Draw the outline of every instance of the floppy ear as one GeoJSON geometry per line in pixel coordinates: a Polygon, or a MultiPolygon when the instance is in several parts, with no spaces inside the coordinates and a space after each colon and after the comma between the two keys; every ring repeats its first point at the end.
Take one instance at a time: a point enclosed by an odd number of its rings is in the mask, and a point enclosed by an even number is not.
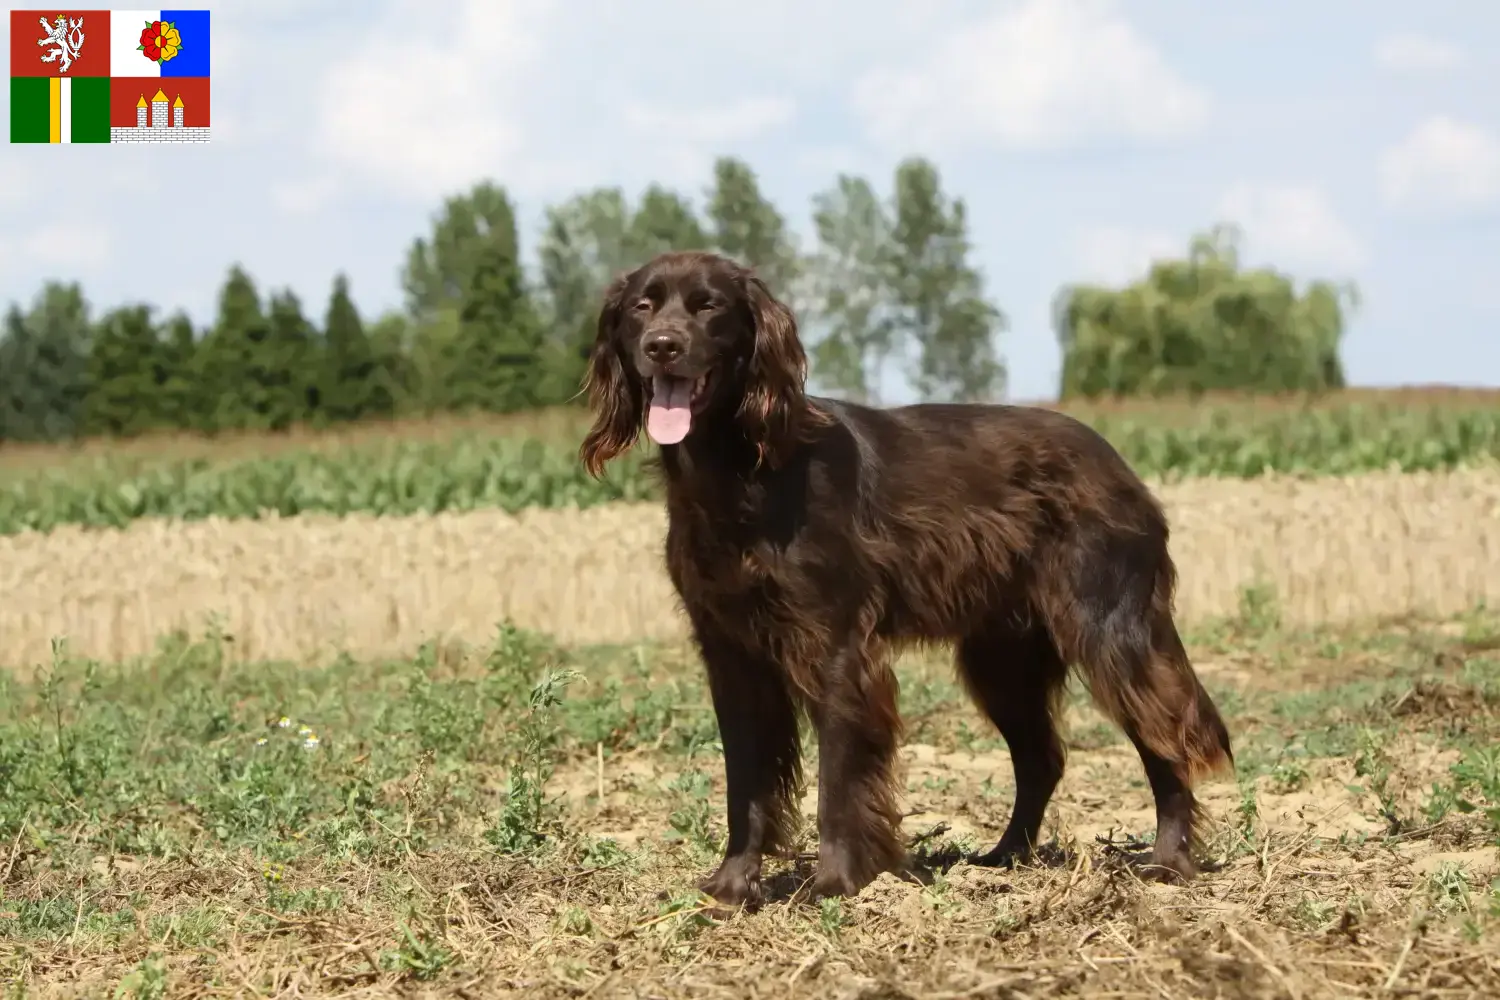
{"type": "Polygon", "coordinates": [[[591,477],[600,478],[606,463],[628,450],[639,435],[644,415],[644,395],[639,381],[629,376],[614,334],[621,317],[624,295],[630,276],[626,274],[616,279],[605,292],[603,305],[598,318],[596,338],[584,380],[584,388],[597,418],[580,446],[580,458],[591,477]]]}
{"type": "Polygon", "coordinates": [[[799,338],[795,318],[787,306],[775,298],[759,277],[747,275],[744,281],[749,307],[755,326],[754,349],[749,365],[746,390],[739,412],[740,421],[757,447],[758,461],[775,468],[781,465],[810,416],[804,391],[807,363],[806,355],[799,338]]]}

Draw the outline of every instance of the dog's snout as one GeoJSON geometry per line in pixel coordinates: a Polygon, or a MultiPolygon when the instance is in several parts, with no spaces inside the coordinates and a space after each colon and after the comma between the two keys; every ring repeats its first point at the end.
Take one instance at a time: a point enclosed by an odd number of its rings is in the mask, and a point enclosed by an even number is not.
{"type": "Polygon", "coordinates": [[[653,362],[662,366],[669,365],[679,359],[685,352],[685,341],[679,334],[662,332],[649,334],[643,347],[645,355],[653,362]]]}

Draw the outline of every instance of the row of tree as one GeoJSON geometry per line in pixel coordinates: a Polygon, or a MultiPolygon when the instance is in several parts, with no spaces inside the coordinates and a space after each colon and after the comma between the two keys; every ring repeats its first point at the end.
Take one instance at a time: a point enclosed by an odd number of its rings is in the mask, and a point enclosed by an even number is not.
{"type": "MultiPolygon", "coordinates": [[[[317,323],[289,289],[262,294],[241,267],[231,267],[212,326],[200,331],[181,313],[163,317],[147,304],[126,304],[94,318],[78,285],[49,283],[26,311],[12,305],[0,331],[0,440],[47,440],[168,428],[204,431],[267,429],[452,410],[512,411],[576,400],[602,290],[613,276],[666,249],[712,248],[756,267],[798,313],[811,348],[813,380],[826,392],[876,402],[887,374],[903,375],[924,400],[986,400],[1003,394],[1006,375],[997,342],[1007,323],[973,264],[964,202],[945,193],[936,167],[916,157],[898,165],[887,197],[864,178],[844,176],[813,200],[813,246],[804,249],[747,164],[729,157],[718,161],[701,209],[680,193],[652,185],[633,204],[619,188],[589,191],[548,209],[533,275],[524,270],[513,205],[503,188],[487,182],[444,202],[427,235],[412,242],[402,269],[405,306],[366,324],[340,275],[317,323]]],[[[1314,390],[1343,384],[1337,353],[1350,294],[1319,283],[1300,293],[1283,274],[1242,269],[1233,230],[1217,230],[1195,241],[1184,261],[1159,262],[1140,283],[1123,289],[1068,288],[1058,297],[1057,332],[1064,350],[1063,395],[1125,394],[1222,388],[1314,390]]]]}

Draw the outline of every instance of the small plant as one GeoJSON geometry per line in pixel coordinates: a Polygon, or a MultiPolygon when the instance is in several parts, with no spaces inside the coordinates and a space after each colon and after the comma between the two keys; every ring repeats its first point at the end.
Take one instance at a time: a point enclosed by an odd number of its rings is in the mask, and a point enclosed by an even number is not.
{"type": "Polygon", "coordinates": [[[671,790],[683,800],[681,805],[670,813],[669,822],[676,837],[700,856],[716,855],[720,846],[720,839],[714,828],[712,807],[709,799],[711,784],[708,776],[698,771],[688,771],[679,775],[671,785],[671,790]]]}
{"type": "Polygon", "coordinates": [[[588,912],[579,906],[568,906],[560,914],[557,921],[557,927],[563,933],[575,936],[587,936],[592,934],[594,927],[588,912]]]}
{"type": "Polygon", "coordinates": [[[670,896],[661,902],[651,926],[671,941],[683,943],[697,936],[704,929],[716,923],[708,913],[712,902],[699,892],[686,890],[670,896]]]}
{"type": "Polygon", "coordinates": [[[1443,913],[1470,913],[1474,910],[1468,871],[1456,863],[1447,861],[1429,875],[1427,880],[1429,896],[1436,911],[1443,913]]]}
{"type": "Polygon", "coordinates": [[[1303,895],[1291,910],[1291,917],[1294,923],[1307,930],[1319,930],[1329,925],[1339,908],[1334,902],[1311,895],[1303,895]]]}
{"type": "Polygon", "coordinates": [[[620,865],[631,860],[631,854],[612,838],[595,839],[585,838],[580,863],[584,869],[596,869],[620,865]]]}
{"type": "Polygon", "coordinates": [[[828,938],[835,941],[840,937],[842,931],[849,921],[844,909],[843,900],[837,897],[825,897],[819,903],[819,927],[822,933],[828,938]]]}
{"type": "Polygon", "coordinates": [[[152,956],[143,960],[119,982],[114,992],[115,1000],[156,1000],[166,995],[167,981],[165,966],[159,958],[152,956]]]}
{"type": "Polygon", "coordinates": [[[1263,635],[1275,632],[1281,626],[1282,618],[1277,591],[1273,583],[1263,579],[1240,587],[1237,623],[1245,632],[1255,635],[1263,635]]]}
{"type": "Polygon", "coordinates": [[[1452,785],[1444,800],[1445,805],[1465,814],[1476,814],[1481,817],[1492,842],[1500,844],[1500,745],[1471,749],[1463,758],[1451,767],[1452,785]]]}
{"type": "Polygon", "coordinates": [[[1409,825],[1401,815],[1398,796],[1392,784],[1394,769],[1391,759],[1382,746],[1380,734],[1367,729],[1360,733],[1358,748],[1353,761],[1355,776],[1366,779],[1365,784],[1350,785],[1348,790],[1357,795],[1368,793],[1377,798],[1379,817],[1385,821],[1388,835],[1400,834],[1409,825]]]}
{"type": "Polygon", "coordinates": [[[1238,818],[1236,830],[1244,845],[1253,845],[1259,817],[1258,801],[1254,779],[1241,776],[1239,783],[1240,800],[1236,810],[1238,818]]]}
{"type": "Polygon", "coordinates": [[[387,950],[380,955],[381,970],[397,972],[403,976],[422,981],[434,979],[451,964],[455,956],[448,948],[414,932],[406,922],[402,921],[399,925],[403,940],[394,948],[387,950]]]}
{"type": "Polygon", "coordinates": [[[528,708],[518,728],[520,750],[510,771],[506,796],[498,821],[486,833],[486,838],[504,853],[513,854],[532,851],[545,840],[544,828],[547,824],[551,805],[546,798],[546,786],[554,770],[553,751],[558,735],[554,713],[568,684],[577,677],[576,671],[549,670],[533,687],[528,698],[528,708]]]}
{"type": "Polygon", "coordinates": [[[1310,777],[1306,768],[1300,760],[1283,758],[1272,767],[1270,775],[1274,789],[1280,794],[1288,794],[1304,788],[1310,777]]]}

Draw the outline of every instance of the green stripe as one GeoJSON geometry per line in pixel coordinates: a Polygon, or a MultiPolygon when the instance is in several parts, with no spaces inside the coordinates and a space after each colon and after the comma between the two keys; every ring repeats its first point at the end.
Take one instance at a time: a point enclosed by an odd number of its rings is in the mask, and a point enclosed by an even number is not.
{"type": "Polygon", "coordinates": [[[71,86],[72,138],[73,143],[108,143],[110,139],[110,78],[106,77],[74,79],[71,86]]]}
{"type": "Polygon", "coordinates": [[[10,83],[10,108],[11,112],[10,139],[12,143],[50,143],[49,77],[12,77],[10,83]]]}

